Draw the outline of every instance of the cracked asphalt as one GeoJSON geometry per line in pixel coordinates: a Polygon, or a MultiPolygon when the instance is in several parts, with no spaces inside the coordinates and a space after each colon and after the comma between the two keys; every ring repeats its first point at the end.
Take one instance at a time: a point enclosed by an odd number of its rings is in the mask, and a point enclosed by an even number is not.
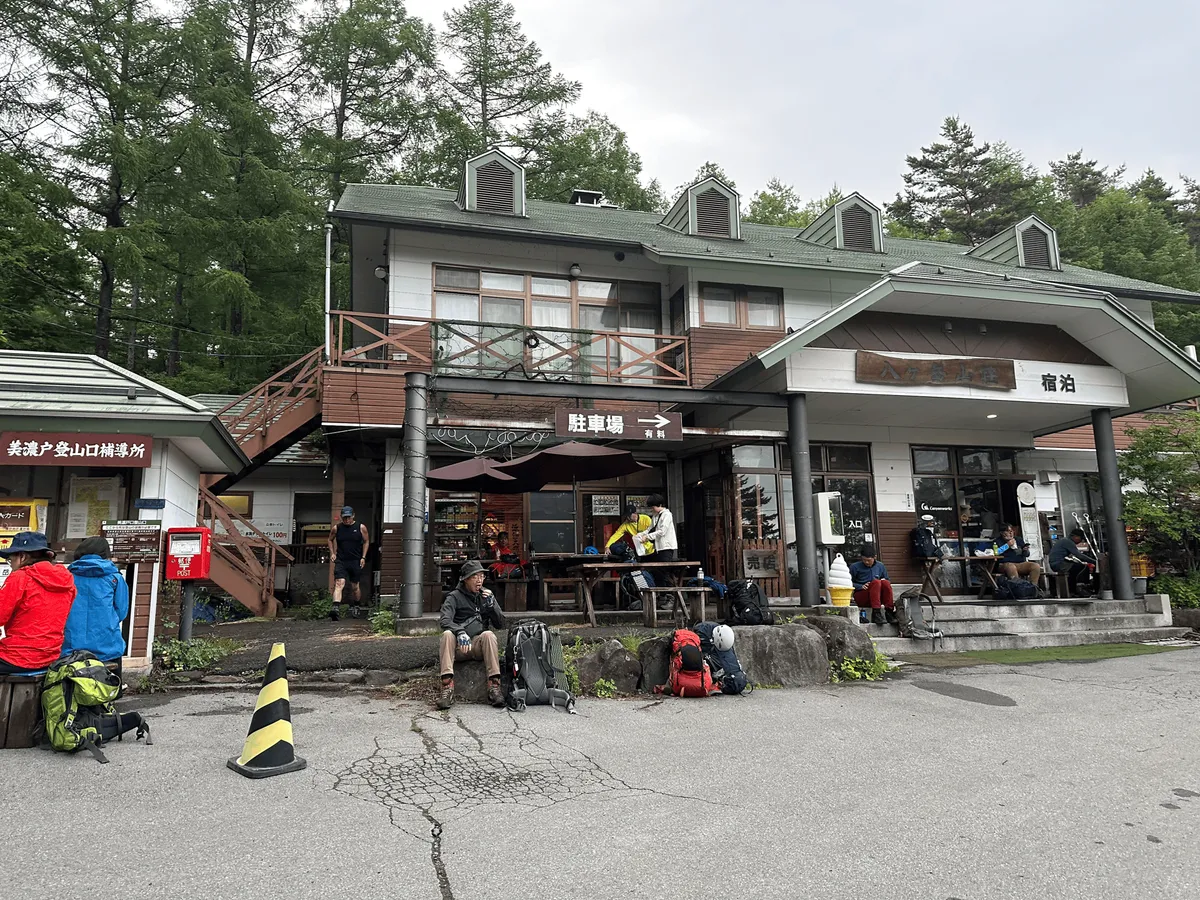
{"type": "Polygon", "coordinates": [[[153,722],[154,746],[126,741],[107,748],[110,764],[38,750],[0,752],[0,883],[5,900],[72,897],[99,891],[143,898],[499,898],[857,898],[979,900],[986,898],[1188,898],[1200,896],[1195,850],[1200,842],[1200,649],[1093,663],[912,671],[884,684],[760,691],[743,699],[582,701],[578,717],[539,707],[520,714],[461,704],[445,715],[419,705],[356,694],[292,693],[297,749],[310,765],[302,772],[256,782],[224,768],[244,739],[254,694],[223,691],[130,698],[153,722]]]}

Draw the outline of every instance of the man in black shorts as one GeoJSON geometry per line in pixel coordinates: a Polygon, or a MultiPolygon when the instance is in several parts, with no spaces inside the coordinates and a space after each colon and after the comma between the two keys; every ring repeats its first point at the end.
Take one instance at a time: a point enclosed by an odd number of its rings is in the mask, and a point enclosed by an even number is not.
{"type": "Polygon", "coordinates": [[[365,564],[369,537],[365,524],[355,524],[353,507],[344,506],[341,511],[341,521],[330,530],[329,545],[334,561],[334,575],[333,606],[330,613],[331,621],[338,621],[343,591],[348,582],[351,587],[352,614],[357,615],[361,597],[360,582],[365,564]]]}

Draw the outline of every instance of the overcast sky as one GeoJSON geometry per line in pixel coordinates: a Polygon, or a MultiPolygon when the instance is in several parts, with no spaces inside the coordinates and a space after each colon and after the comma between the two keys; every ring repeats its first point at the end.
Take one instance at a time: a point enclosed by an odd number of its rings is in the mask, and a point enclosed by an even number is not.
{"type": "MultiPolygon", "coordinates": [[[[1200,178],[1200,53],[1200,4],[1190,0],[1011,0],[999,3],[937,0],[793,0],[515,0],[519,21],[553,67],[583,84],[581,106],[607,114],[627,132],[648,176],[659,178],[667,191],[687,180],[706,158],[721,163],[746,199],[773,175],[794,184],[805,198],[824,194],[833,183],[886,203],[899,189],[905,156],[932,142],[945,115],[962,116],[983,140],[1006,140],[1041,168],[1081,146],[1089,156],[1139,172],[1150,166],[1174,183],[1181,173],[1200,178]]],[[[410,11],[440,26],[449,2],[409,0],[410,11]]]]}

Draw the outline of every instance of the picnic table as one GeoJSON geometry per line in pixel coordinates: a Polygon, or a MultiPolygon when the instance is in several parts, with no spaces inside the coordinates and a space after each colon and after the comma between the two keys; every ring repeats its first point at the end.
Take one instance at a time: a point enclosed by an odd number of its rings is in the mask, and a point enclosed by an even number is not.
{"type": "Polygon", "coordinates": [[[697,620],[703,620],[704,593],[712,589],[705,587],[683,587],[679,585],[679,572],[671,570],[699,569],[702,562],[682,560],[666,562],[609,562],[592,557],[595,561],[584,562],[568,567],[567,572],[579,579],[582,594],[583,610],[592,626],[597,625],[592,596],[593,589],[606,572],[615,571],[620,573],[646,570],[662,572],[669,584],[646,590],[650,595],[649,601],[643,603],[644,622],[649,627],[655,627],[657,623],[656,592],[670,592],[674,594],[673,613],[676,605],[684,606],[684,594],[696,594],[700,602],[700,615],[697,620]]]}
{"type": "Polygon", "coordinates": [[[923,558],[924,576],[921,588],[921,593],[927,593],[927,587],[936,595],[938,602],[945,602],[935,577],[937,567],[942,563],[949,562],[960,562],[977,565],[984,578],[979,589],[978,598],[982,599],[989,590],[994,594],[997,587],[994,575],[995,568],[1000,559],[996,556],[945,556],[923,558]]]}

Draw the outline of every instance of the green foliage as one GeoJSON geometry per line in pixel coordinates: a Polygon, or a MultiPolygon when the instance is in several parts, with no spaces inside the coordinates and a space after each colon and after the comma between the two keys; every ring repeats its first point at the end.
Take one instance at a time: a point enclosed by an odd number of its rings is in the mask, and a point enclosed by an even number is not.
{"type": "Polygon", "coordinates": [[[372,633],[387,635],[392,635],[396,634],[396,620],[394,612],[391,610],[380,609],[372,613],[369,620],[372,633]]]}
{"type": "Polygon", "coordinates": [[[872,658],[847,657],[840,663],[830,662],[830,680],[834,683],[840,683],[852,681],[877,681],[882,679],[884,675],[897,670],[888,660],[886,656],[876,650],[872,658]]]}
{"type": "Polygon", "coordinates": [[[611,698],[617,696],[617,688],[615,682],[605,678],[601,678],[596,681],[594,692],[597,697],[604,698],[611,698]]]}
{"type": "Polygon", "coordinates": [[[1200,608],[1200,571],[1193,569],[1182,575],[1163,574],[1155,576],[1149,583],[1150,592],[1168,594],[1172,606],[1183,608],[1200,608]]]}
{"type": "Polygon", "coordinates": [[[1189,572],[1197,567],[1200,532],[1200,412],[1182,410],[1153,417],[1151,426],[1133,434],[1129,448],[1121,454],[1118,462],[1124,493],[1124,515],[1126,523],[1134,532],[1138,549],[1157,562],[1189,572]]]}
{"type": "Polygon", "coordinates": [[[644,632],[635,629],[617,636],[616,640],[619,640],[626,650],[636,655],[642,643],[649,639],[650,635],[644,632]]]}
{"type": "Polygon", "coordinates": [[[577,637],[572,644],[563,644],[564,668],[569,690],[572,694],[577,696],[581,694],[581,687],[579,675],[576,663],[579,657],[592,649],[592,645],[585,643],[577,637]]]}
{"type": "Polygon", "coordinates": [[[803,229],[830,207],[843,199],[845,193],[835,184],[825,197],[803,202],[792,185],[786,184],[777,178],[771,178],[765,188],[755,193],[751,198],[743,220],[760,224],[777,225],[803,229]]]}
{"type": "Polygon", "coordinates": [[[173,638],[155,640],[153,650],[154,656],[164,670],[178,671],[207,668],[241,647],[241,642],[228,638],[195,638],[187,642],[173,638]]]}
{"type": "Polygon", "coordinates": [[[333,608],[332,594],[326,589],[321,588],[312,592],[308,596],[308,603],[304,610],[303,618],[311,620],[320,620],[328,618],[333,608]]]}

